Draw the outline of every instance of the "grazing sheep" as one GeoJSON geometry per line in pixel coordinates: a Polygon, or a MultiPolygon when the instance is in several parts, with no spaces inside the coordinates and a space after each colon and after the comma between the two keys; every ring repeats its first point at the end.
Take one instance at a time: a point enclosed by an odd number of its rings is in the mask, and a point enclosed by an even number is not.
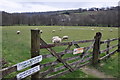
{"type": "Polygon", "coordinates": [[[103,31],[103,29],[100,30],[103,31]]]}
{"type": "Polygon", "coordinates": [[[20,31],[17,31],[17,34],[20,34],[20,31]]]}
{"type": "Polygon", "coordinates": [[[61,31],[62,31],[61,27],[60,30],[61,31]]]}
{"type": "Polygon", "coordinates": [[[38,28],[35,29],[38,30],[38,28]]]}
{"type": "Polygon", "coordinates": [[[56,32],[54,31],[56,30],[52,30],[52,33],[56,32]]]}
{"type": "Polygon", "coordinates": [[[41,31],[40,29],[40,33],[43,33],[42,29],[41,31]]]}
{"type": "Polygon", "coordinates": [[[110,33],[111,32],[114,30],[110,29],[110,33]]]}
{"type": "Polygon", "coordinates": [[[64,36],[63,35],[62,40],[68,40],[68,36],[64,36]]]}
{"type": "Polygon", "coordinates": [[[59,43],[63,40],[60,38],[56,38],[51,41],[54,43],[59,43]]]}
{"type": "Polygon", "coordinates": [[[55,43],[59,43],[63,40],[60,38],[59,37],[59,36],[55,36],[52,38],[52,42],[55,43]]]}
{"type": "Polygon", "coordinates": [[[56,38],[59,38],[59,36],[56,36],[52,37],[52,40],[56,38]]]}
{"type": "Polygon", "coordinates": [[[94,29],[90,29],[93,31],[94,31],[94,29]]]}

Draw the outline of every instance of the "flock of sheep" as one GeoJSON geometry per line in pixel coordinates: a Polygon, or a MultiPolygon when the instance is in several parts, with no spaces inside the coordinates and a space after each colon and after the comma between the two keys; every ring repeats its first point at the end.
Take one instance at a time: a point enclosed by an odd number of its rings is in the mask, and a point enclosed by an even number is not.
{"type": "MultiPolygon", "coordinates": [[[[58,36],[53,36],[52,38],[52,42],[55,43],[59,43],[63,41],[64,40],[68,40],[68,36],[64,36],[61,38],[58,36]]],[[[55,33],[55,30],[52,30],[52,33],[55,33]]],[[[59,30],[60,31],[62,31],[61,27],[59,30]]]]}
{"type": "MultiPolygon", "coordinates": [[[[68,40],[68,36],[64,36],[61,38],[58,36],[53,36],[52,38],[52,42],[55,43],[59,43],[64,40],[68,40]]],[[[18,31],[17,30],[17,34],[20,34],[22,32],[18,31]]],[[[52,30],[52,33],[55,33],[56,30],[52,30]]],[[[42,29],[41,31],[40,29],[40,33],[43,33],[42,29]]],[[[61,27],[59,30],[60,31],[62,31],[61,27]]],[[[36,29],[38,29],[37,27],[36,29]]]]}
{"type": "MultiPolygon", "coordinates": [[[[68,40],[68,36],[64,36],[61,38],[58,36],[53,36],[52,38],[52,42],[55,43],[59,43],[63,41],[64,40],[68,40]]],[[[52,30],[52,33],[55,33],[56,30],[52,30]]],[[[20,31],[17,31],[17,34],[20,34],[20,31]]],[[[40,29],[40,33],[43,33],[42,29],[41,31],[40,29]]],[[[110,33],[111,32],[114,30],[110,29],[110,33]]],[[[62,31],[61,27],[59,30],[60,31],[62,31]]],[[[94,31],[94,29],[90,29],[93,31],[94,31]]],[[[104,29],[101,29],[102,32],[104,29]]],[[[36,29],[38,29],[37,27],[36,29]]]]}
{"type": "MultiPolygon", "coordinates": [[[[111,32],[114,30],[110,29],[110,33],[111,32]]],[[[96,29],[91,29],[93,31],[96,29]]],[[[100,29],[102,31],[105,29],[100,29]]]]}
{"type": "Polygon", "coordinates": [[[68,40],[68,36],[63,36],[61,39],[59,36],[55,36],[53,37],[52,38],[52,42],[55,43],[59,43],[64,40],[68,40]]]}

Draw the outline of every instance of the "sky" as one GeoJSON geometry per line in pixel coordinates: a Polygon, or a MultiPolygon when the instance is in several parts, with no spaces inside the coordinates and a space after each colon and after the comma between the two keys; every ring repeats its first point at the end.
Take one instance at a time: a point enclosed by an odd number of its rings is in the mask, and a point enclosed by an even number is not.
{"type": "Polygon", "coordinates": [[[76,9],[83,8],[85,9],[86,8],[88,9],[93,7],[102,8],[100,7],[105,7],[118,6],[118,4],[119,0],[98,0],[100,1],[94,0],[0,0],[0,11],[3,11],[11,13],[15,13],[18,12],[16,13],[27,12],[42,12],[51,11],[66,10],[76,9]]]}

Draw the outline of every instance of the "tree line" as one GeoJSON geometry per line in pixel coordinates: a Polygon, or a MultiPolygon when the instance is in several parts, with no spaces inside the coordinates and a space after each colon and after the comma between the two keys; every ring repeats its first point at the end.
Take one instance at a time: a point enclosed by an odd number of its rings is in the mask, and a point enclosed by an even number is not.
{"type": "Polygon", "coordinates": [[[91,8],[87,10],[88,9],[84,9],[80,8],[75,10],[69,10],[57,11],[45,12],[41,12],[25,13],[9,13],[2,11],[2,26],[10,26],[21,25],[38,26],[97,26],[116,27],[118,26],[118,14],[119,6],[115,6],[117,7],[97,8],[91,8]]]}

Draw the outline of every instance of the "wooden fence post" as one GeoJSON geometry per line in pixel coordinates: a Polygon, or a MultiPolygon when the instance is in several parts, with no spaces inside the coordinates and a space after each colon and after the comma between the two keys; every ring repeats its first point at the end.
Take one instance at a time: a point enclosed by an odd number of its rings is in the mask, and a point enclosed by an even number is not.
{"type": "MultiPolygon", "coordinates": [[[[39,56],[40,48],[40,30],[31,30],[31,58],[38,56],[39,56]]],[[[41,73],[38,72],[32,75],[31,76],[31,80],[33,80],[38,79],[40,75],[39,74],[41,73]]],[[[41,64],[38,63],[32,66],[30,67],[34,67],[41,64]]]]}
{"type": "MultiPolygon", "coordinates": [[[[110,46],[110,41],[109,40],[111,39],[108,39],[107,46],[108,49],[110,46]]],[[[106,54],[109,54],[109,48],[107,52],[106,50],[106,54]]]]}
{"type": "Polygon", "coordinates": [[[120,36],[118,39],[118,50],[117,50],[119,54],[120,52],[120,36]]]}
{"type": "Polygon", "coordinates": [[[95,40],[93,48],[93,55],[92,64],[94,65],[98,63],[100,51],[100,40],[102,36],[103,35],[99,32],[97,32],[94,38],[95,40]]]}

